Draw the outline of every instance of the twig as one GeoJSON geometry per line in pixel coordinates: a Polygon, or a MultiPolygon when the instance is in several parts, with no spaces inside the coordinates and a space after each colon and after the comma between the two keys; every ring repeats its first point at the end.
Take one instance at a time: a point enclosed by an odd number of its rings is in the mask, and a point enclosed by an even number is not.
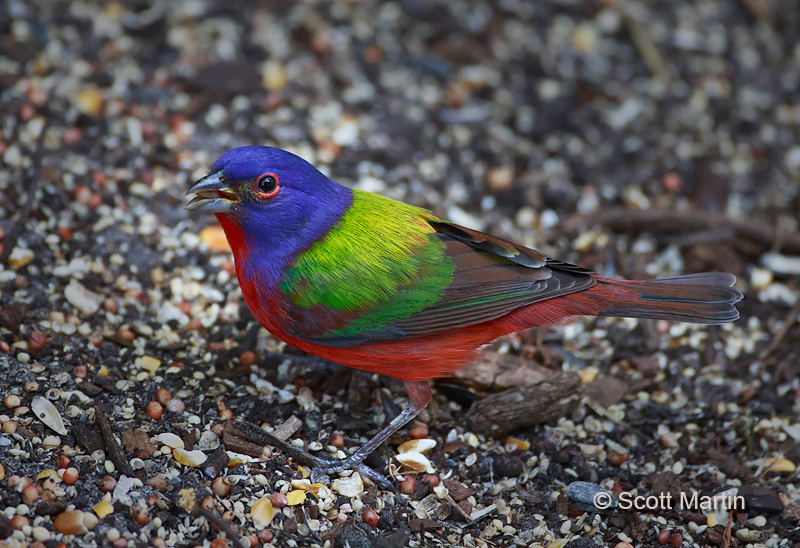
{"type": "Polygon", "coordinates": [[[293,435],[301,428],[303,424],[301,420],[294,415],[292,415],[281,424],[275,428],[274,433],[275,437],[284,441],[288,440],[293,435]]]}
{"type": "Polygon", "coordinates": [[[103,338],[120,346],[129,348],[133,348],[135,346],[131,342],[126,340],[119,337],[115,334],[110,334],[108,335],[103,335],[103,338]]]}
{"type": "Polygon", "coordinates": [[[205,509],[198,505],[197,510],[197,514],[205,518],[221,530],[226,536],[230,540],[236,544],[243,547],[250,547],[249,540],[246,544],[244,539],[242,538],[234,531],[229,522],[224,521],[216,512],[205,509]]]}
{"type": "Polygon", "coordinates": [[[472,526],[476,524],[483,519],[488,516],[495,512],[497,508],[497,504],[493,504],[489,506],[478,512],[473,512],[474,518],[466,524],[460,525],[462,530],[472,526]]]}
{"type": "Polygon", "coordinates": [[[130,477],[135,477],[134,472],[114,434],[111,424],[107,416],[109,411],[105,406],[99,405],[94,407],[96,423],[100,429],[109,457],[119,471],[123,474],[130,477]]]}
{"type": "Polygon", "coordinates": [[[614,208],[587,215],[578,214],[565,219],[558,228],[560,234],[573,234],[589,226],[598,225],[616,231],[639,231],[644,230],[652,232],[704,231],[725,229],[733,231],[737,238],[745,238],[755,242],[768,249],[772,248],[777,240],[782,241],[781,250],[786,253],[800,253],[800,233],[784,231],[777,227],[752,220],[742,221],[728,218],[723,215],[704,211],[678,211],[663,209],[636,210],[625,208],[614,208]]]}
{"type": "Polygon", "coordinates": [[[735,231],[728,227],[709,230],[690,234],[679,238],[672,242],[675,246],[682,248],[691,247],[696,245],[709,244],[714,244],[734,241],[736,236],[735,231]]]}
{"type": "Polygon", "coordinates": [[[798,320],[798,315],[800,315],[800,300],[799,300],[788,312],[781,327],[770,342],[759,354],[759,359],[763,359],[770,355],[778,346],[785,337],[791,328],[798,320]]]}
{"type": "Polygon", "coordinates": [[[229,423],[230,427],[233,427],[241,433],[244,439],[263,446],[267,445],[275,447],[301,464],[309,466],[313,466],[317,464],[317,459],[305,451],[280,439],[259,427],[251,423],[242,420],[238,420],[233,423],[229,423]]]}
{"type": "Polygon", "coordinates": [[[771,23],[772,11],[770,3],[765,0],[741,0],[741,2],[756,19],[768,25],[771,23]]]}
{"type": "Polygon", "coordinates": [[[641,56],[647,66],[654,75],[667,79],[672,79],[672,73],[651,37],[641,22],[631,15],[625,14],[623,19],[634,44],[641,56]]]}
{"type": "Polygon", "coordinates": [[[0,256],[0,263],[6,263],[11,253],[15,247],[30,214],[32,210],[38,188],[44,152],[44,142],[47,131],[51,123],[51,118],[47,116],[38,137],[33,157],[33,166],[29,176],[24,178],[22,184],[22,188],[29,187],[27,199],[23,209],[9,233],[7,238],[8,244],[5,248],[0,256]]]}
{"type": "MultiPolygon", "coordinates": [[[[14,124],[10,133],[6,139],[7,144],[15,144],[17,141],[22,123],[18,114],[13,120],[14,124]]],[[[23,104],[21,100],[10,100],[9,103],[17,103],[15,104],[3,105],[5,112],[11,112],[15,111],[19,112],[20,108],[23,104]]],[[[26,76],[26,63],[20,63],[16,76],[19,80],[26,76]]]]}
{"type": "Polygon", "coordinates": [[[730,548],[731,544],[731,536],[733,520],[733,514],[731,513],[723,535],[723,548],[730,548]]]}
{"type": "Polygon", "coordinates": [[[539,424],[571,414],[580,401],[581,381],[577,374],[569,372],[559,372],[533,386],[514,388],[475,401],[466,416],[475,432],[496,437],[501,436],[519,428],[539,424]]]}

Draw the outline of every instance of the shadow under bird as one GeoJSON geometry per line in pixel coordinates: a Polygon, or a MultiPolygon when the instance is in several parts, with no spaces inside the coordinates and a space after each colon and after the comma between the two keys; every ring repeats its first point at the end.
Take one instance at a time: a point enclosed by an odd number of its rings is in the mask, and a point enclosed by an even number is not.
{"type": "Polygon", "coordinates": [[[363,465],[361,461],[421,411],[431,400],[430,378],[448,376],[474,359],[477,348],[503,335],[533,327],[564,323],[579,316],[649,318],[717,325],[740,317],[734,304],[742,299],[732,274],[713,272],[642,281],[607,278],[574,264],[548,258],[536,250],[435,217],[431,212],[375,194],[343,187],[294,154],[267,146],[248,146],[230,150],[217,161],[211,172],[188,189],[186,209],[217,214],[233,252],[237,274],[246,304],[258,322],[277,338],[313,355],[344,365],[404,380],[409,396],[408,406],[377,435],[345,459],[317,459],[315,475],[354,468],[386,486],[385,478],[363,465]]]}

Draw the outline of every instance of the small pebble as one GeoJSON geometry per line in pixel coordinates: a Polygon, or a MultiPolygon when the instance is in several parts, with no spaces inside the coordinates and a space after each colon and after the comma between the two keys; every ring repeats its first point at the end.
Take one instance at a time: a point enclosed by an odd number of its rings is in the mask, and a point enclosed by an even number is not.
{"type": "Polygon", "coordinates": [[[39,499],[39,491],[37,487],[33,485],[29,485],[22,490],[22,499],[26,504],[31,505],[39,499]]]}
{"type": "Polygon", "coordinates": [[[155,396],[155,401],[162,405],[166,405],[172,398],[170,391],[165,388],[161,387],[156,391],[155,396]]]}
{"type": "Polygon", "coordinates": [[[283,64],[277,61],[269,61],[265,63],[262,75],[263,84],[266,89],[272,91],[279,91],[286,87],[288,83],[288,77],[283,64]]]}
{"type": "Polygon", "coordinates": [[[138,525],[143,526],[147,524],[148,518],[146,511],[139,507],[134,507],[132,510],[132,516],[134,520],[138,525]]]}
{"type": "Polygon", "coordinates": [[[63,476],[63,480],[65,484],[69,485],[73,485],[78,482],[79,476],[79,472],[77,468],[73,467],[68,467],[64,472],[63,476]]]}
{"type": "Polygon", "coordinates": [[[611,449],[607,454],[607,460],[616,466],[620,466],[626,462],[628,458],[628,455],[624,453],[620,453],[611,449]]]}
{"type": "Polygon", "coordinates": [[[52,435],[47,435],[42,441],[42,445],[45,447],[55,447],[61,445],[61,440],[58,436],[52,435]]]}
{"type": "Polygon", "coordinates": [[[65,535],[79,535],[85,533],[87,529],[84,524],[84,512],[80,510],[71,510],[73,511],[64,512],[56,516],[53,523],[55,530],[65,535]]]}
{"type": "Polygon", "coordinates": [[[743,528],[736,531],[735,534],[736,537],[739,541],[747,543],[752,543],[757,542],[761,540],[761,533],[751,529],[743,528]]]}
{"type": "Polygon", "coordinates": [[[771,457],[766,459],[765,460],[765,466],[768,472],[777,473],[790,473],[794,472],[796,468],[796,464],[792,461],[784,457],[779,457],[775,458],[771,457]]]}
{"type": "Polygon", "coordinates": [[[114,477],[110,476],[104,476],[100,481],[99,487],[101,491],[106,492],[112,492],[117,485],[117,481],[114,477]]]}
{"type": "Polygon", "coordinates": [[[615,508],[619,505],[617,499],[607,490],[596,484],[580,481],[574,481],[567,488],[566,493],[569,498],[583,503],[597,506],[603,509],[615,508]]]}
{"type": "Polygon", "coordinates": [[[147,479],[146,484],[154,489],[158,490],[162,490],[166,488],[167,484],[167,480],[162,476],[154,476],[147,479]]]}
{"type": "Polygon", "coordinates": [[[32,536],[36,541],[45,542],[49,540],[51,535],[49,531],[45,527],[41,526],[33,527],[31,532],[32,536]]]}
{"type": "Polygon", "coordinates": [[[342,449],[345,445],[345,441],[344,436],[340,433],[335,433],[330,436],[329,445],[330,445],[338,449],[342,449]]]}
{"type": "Polygon", "coordinates": [[[487,186],[493,191],[500,192],[508,190],[513,183],[514,173],[511,168],[504,166],[499,166],[490,169],[487,174],[486,179],[487,186]]]}
{"type": "Polygon", "coordinates": [[[212,491],[219,497],[226,497],[230,493],[231,489],[231,484],[229,479],[224,477],[218,477],[213,480],[212,485],[212,491]]]}
{"type": "Polygon", "coordinates": [[[417,481],[416,483],[416,479],[411,476],[406,476],[404,480],[400,483],[399,487],[399,491],[404,494],[412,494],[415,492],[417,481]]]}
{"type": "Polygon", "coordinates": [[[377,527],[379,521],[379,517],[377,512],[372,508],[366,505],[363,510],[362,516],[363,522],[372,528],[377,527]]]}
{"type": "Polygon", "coordinates": [[[250,366],[256,363],[257,359],[255,352],[248,350],[243,352],[240,356],[240,361],[241,365],[246,366],[250,366]]]}
{"type": "Polygon", "coordinates": [[[155,373],[161,365],[161,360],[154,357],[145,355],[141,357],[136,360],[136,365],[141,368],[151,373],[155,373]]]}
{"type": "Polygon", "coordinates": [[[90,86],[78,92],[75,98],[75,104],[82,113],[91,116],[95,116],[99,115],[104,103],[104,97],[102,91],[98,88],[94,86],[90,86]]]}
{"type": "Polygon", "coordinates": [[[429,431],[428,426],[423,423],[418,422],[409,430],[409,435],[412,439],[416,440],[420,440],[428,437],[429,431]]]}
{"type": "Polygon", "coordinates": [[[167,402],[166,406],[167,410],[173,413],[182,413],[185,409],[185,405],[183,401],[179,399],[172,399],[167,402]]]}
{"type": "Polygon", "coordinates": [[[288,500],[285,494],[277,492],[270,495],[270,499],[271,503],[274,508],[282,508],[288,505],[288,500]]]}
{"type": "Polygon", "coordinates": [[[158,401],[152,401],[147,405],[146,410],[147,414],[154,420],[160,420],[163,415],[163,407],[158,401]]]}
{"type": "Polygon", "coordinates": [[[233,412],[229,409],[224,409],[220,411],[220,419],[227,422],[233,419],[235,417],[234,416],[233,412]]]}
{"type": "Polygon", "coordinates": [[[773,282],[774,277],[772,272],[766,269],[758,267],[755,267],[751,272],[750,277],[752,288],[758,291],[761,291],[765,289],[773,282]]]}
{"type": "Polygon", "coordinates": [[[214,498],[210,496],[208,496],[203,499],[200,503],[200,507],[205,510],[210,511],[214,509],[216,505],[214,498]]]}

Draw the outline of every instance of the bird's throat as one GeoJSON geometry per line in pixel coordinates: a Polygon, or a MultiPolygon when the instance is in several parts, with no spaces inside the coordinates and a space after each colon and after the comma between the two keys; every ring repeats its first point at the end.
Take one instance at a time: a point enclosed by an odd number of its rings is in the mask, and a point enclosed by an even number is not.
{"type": "Polygon", "coordinates": [[[216,216],[224,231],[230,247],[234,255],[235,262],[238,266],[244,258],[247,248],[247,244],[245,236],[242,230],[238,224],[232,220],[224,213],[217,213],[216,216]]]}

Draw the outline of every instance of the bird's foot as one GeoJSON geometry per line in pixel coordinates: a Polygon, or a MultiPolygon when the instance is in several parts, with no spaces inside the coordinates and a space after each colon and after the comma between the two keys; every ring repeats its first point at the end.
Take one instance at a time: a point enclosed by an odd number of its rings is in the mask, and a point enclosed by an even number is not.
{"type": "Polygon", "coordinates": [[[384,489],[394,491],[394,487],[388,479],[381,474],[373,470],[361,462],[371,451],[368,447],[365,451],[360,450],[345,459],[339,459],[323,456],[316,456],[281,439],[253,424],[243,421],[237,421],[231,426],[236,429],[232,435],[258,443],[274,446],[299,463],[312,469],[311,482],[326,482],[325,476],[349,469],[353,469],[379,486],[384,489]]]}
{"type": "Polygon", "coordinates": [[[323,480],[328,476],[346,470],[353,470],[358,472],[361,476],[366,477],[383,489],[394,491],[394,487],[390,481],[383,475],[366,465],[359,459],[352,456],[344,459],[332,459],[315,457],[316,463],[313,468],[311,474],[311,481],[316,482],[323,480]]]}
{"type": "Polygon", "coordinates": [[[429,402],[431,398],[431,390],[428,381],[410,381],[405,383],[409,396],[409,404],[403,411],[371,439],[359,448],[356,452],[344,459],[339,460],[333,459],[321,459],[315,457],[316,462],[312,478],[334,473],[349,469],[357,470],[361,475],[370,479],[382,488],[394,491],[392,484],[382,475],[363,464],[363,461],[400,428],[406,424],[418,414],[429,402]]]}

